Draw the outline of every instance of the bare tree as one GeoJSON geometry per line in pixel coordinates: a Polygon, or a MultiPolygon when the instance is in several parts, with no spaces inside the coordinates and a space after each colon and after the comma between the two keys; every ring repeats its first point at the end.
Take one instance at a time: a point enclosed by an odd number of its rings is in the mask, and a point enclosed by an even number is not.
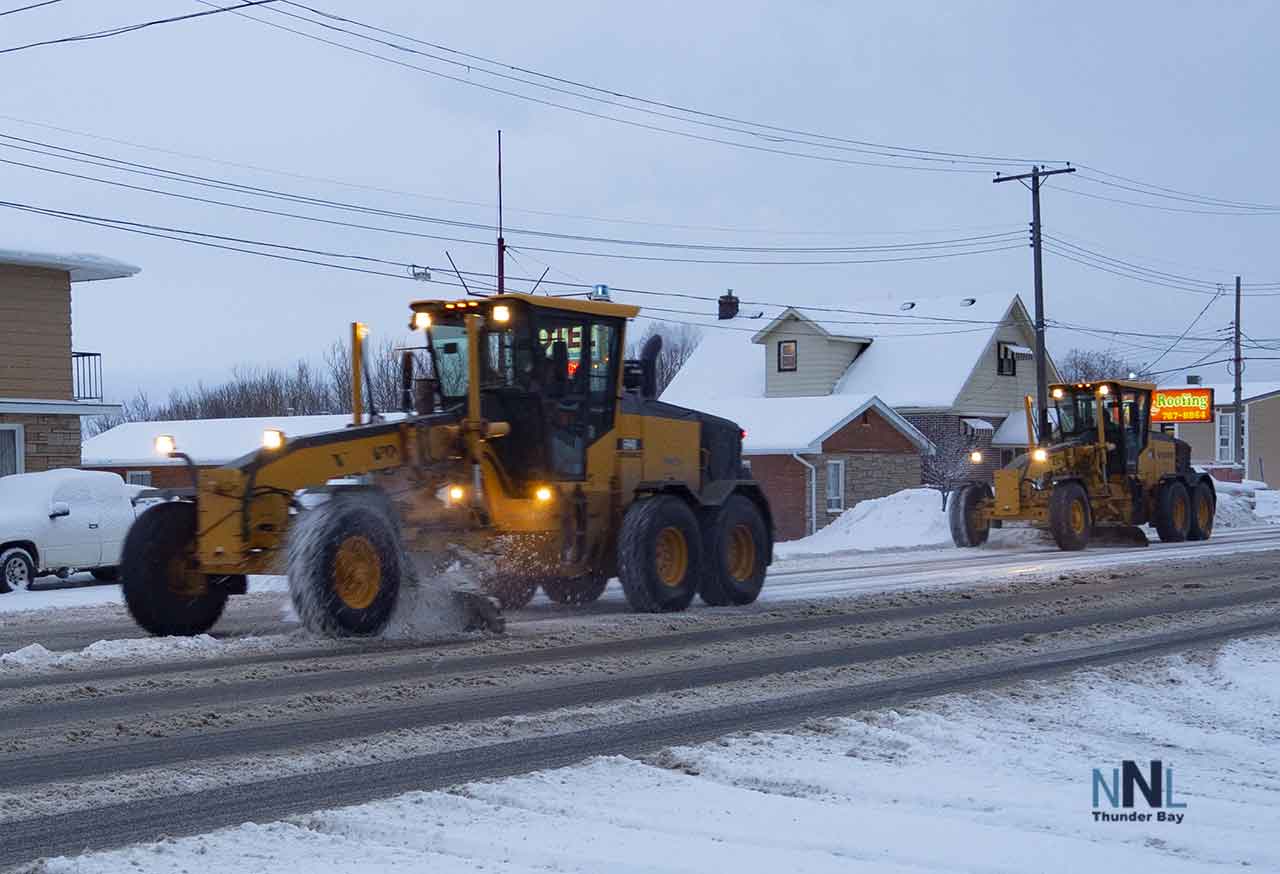
{"type": "Polygon", "coordinates": [[[946,511],[949,494],[961,484],[974,479],[975,473],[974,465],[969,454],[977,447],[973,438],[958,425],[954,427],[945,427],[929,435],[935,446],[935,454],[922,456],[922,483],[926,486],[937,490],[941,493],[942,507],[946,511]]]}
{"type": "Polygon", "coordinates": [[[1057,363],[1060,376],[1064,382],[1089,382],[1111,378],[1124,378],[1133,373],[1139,376],[1143,375],[1143,366],[1114,350],[1100,350],[1072,348],[1057,363]]]}
{"type": "Polygon", "coordinates": [[[654,335],[660,335],[664,342],[656,364],[656,375],[657,390],[660,395],[691,356],[701,340],[701,333],[695,326],[684,324],[663,324],[651,322],[639,339],[628,343],[627,357],[633,359],[638,358],[645,343],[654,335]]]}

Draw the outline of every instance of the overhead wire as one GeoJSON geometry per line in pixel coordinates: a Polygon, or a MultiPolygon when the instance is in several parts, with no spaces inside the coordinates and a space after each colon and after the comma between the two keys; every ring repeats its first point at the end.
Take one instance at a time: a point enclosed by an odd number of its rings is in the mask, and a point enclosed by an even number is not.
{"type": "Polygon", "coordinates": [[[0,11],[0,17],[35,9],[51,5],[61,2],[63,0],[42,0],[42,2],[38,2],[2,11],[0,11]]]}
{"type": "Polygon", "coordinates": [[[279,0],[245,0],[237,6],[225,7],[217,7],[212,10],[192,13],[160,19],[154,19],[123,26],[69,36],[43,40],[0,49],[0,55],[9,54],[40,47],[96,40],[113,37],[156,26],[205,17],[224,12],[234,12],[238,10],[274,3],[279,0]]]}

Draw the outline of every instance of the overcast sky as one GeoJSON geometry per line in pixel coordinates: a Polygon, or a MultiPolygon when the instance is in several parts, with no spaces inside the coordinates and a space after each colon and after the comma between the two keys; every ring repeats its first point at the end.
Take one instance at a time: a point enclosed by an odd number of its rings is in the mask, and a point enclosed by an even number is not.
{"type": "MultiPolygon", "coordinates": [[[[818,161],[685,138],[524,101],[321,44],[234,14],[219,14],[118,36],[0,55],[0,133],[229,181],[459,221],[493,223],[495,130],[503,129],[506,221],[512,228],[670,242],[789,247],[878,245],[1025,230],[1031,198],[1017,183],[992,185],[991,174],[926,172],[818,161]],[[34,122],[147,146],[316,178],[293,178],[23,124],[34,122]],[[398,192],[386,193],[319,181],[319,177],[398,192]]],[[[1273,3],[1034,3],[596,2],[507,3],[314,0],[311,4],[404,34],[543,72],[706,111],[860,140],[955,152],[1067,160],[1163,186],[1235,200],[1280,203],[1276,98],[1280,5],[1273,3]]],[[[236,364],[272,364],[318,354],[356,318],[399,340],[411,298],[453,294],[442,286],[287,263],[0,209],[0,247],[96,252],[142,266],[138,277],[75,287],[75,348],[103,353],[108,394],[118,401],[140,388],[161,397],[176,383],[220,379],[236,364]]],[[[0,164],[0,200],[404,262],[444,265],[446,247],[463,270],[493,271],[492,232],[347,213],[198,188],[1,148],[1,158],[266,208],[474,240],[442,242],[257,214],[0,164]]],[[[510,230],[512,275],[587,282],[714,295],[729,286],[748,299],[888,308],[891,297],[1019,291],[1031,304],[1031,256],[1028,248],[928,261],[822,266],[664,263],[531,251],[527,247],[593,248],[510,230]]],[[[1223,282],[1280,282],[1275,242],[1280,214],[1224,216],[1139,208],[1073,194],[1147,200],[1120,189],[1060,176],[1044,188],[1044,229],[1088,248],[1176,275],[1223,282]]],[[[1047,255],[1047,315],[1064,321],[1158,333],[1180,333],[1210,298],[1119,277],[1047,255]]],[[[0,47],[201,10],[194,0],[66,0],[0,19],[0,47]]],[[[535,93],[532,89],[283,18],[266,8],[253,14],[468,80],[535,93]]],[[[1280,338],[1280,297],[1246,298],[1244,328],[1254,338],[1280,338]]],[[[1217,300],[1191,334],[1209,336],[1231,321],[1230,299],[1217,300]]],[[[1096,336],[1053,331],[1050,350],[1114,345],[1096,336]]],[[[1201,343],[1169,354],[1160,367],[1185,365],[1213,348],[1201,343]]],[[[698,252],[598,246],[612,252],[698,258],[698,252]]],[[[1246,378],[1280,378],[1280,361],[1250,363],[1246,378]]],[[[786,145],[704,129],[700,133],[786,149],[786,145]]],[[[629,113],[642,123],[696,130],[664,119],[629,113]]],[[[1117,347],[1142,362],[1157,349],[1117,347]]],[[[1199,369],[1207,378],[1229,379],[1216,365],[1199,369]]],[[[667,306],[710,310],[712,305],[685,300],[667,306]]],[[[1204,209],[1189,202],[1162,200],[1163,206],[1204,209]]]]}

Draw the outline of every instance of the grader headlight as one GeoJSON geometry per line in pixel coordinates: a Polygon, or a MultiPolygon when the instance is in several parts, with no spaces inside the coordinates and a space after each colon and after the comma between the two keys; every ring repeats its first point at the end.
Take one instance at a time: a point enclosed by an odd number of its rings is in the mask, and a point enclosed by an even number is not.
{"type": "Polygon", "coordinates": [[[1032,460],[1038,463],[1044,463],[1048,461],[1048,451],[1042,448],[1037,448],[1032,453],[1032,460]]]}
{"type": "Polygon", "coordinates": [[[554,498],[554,492],[549,486],[541,486],[536,489],[534,494],[535,500],[539,503],[548,503],[554,498]]]}
{"type": "Polygon", "coordinates": [[[278,429],[269,428],[264,430],[262,438],[262,444],[264,449],[271,451],[282,449],[286,441],[284,432],[278,429]]]}
{"type": "Polygon", "coordinates": [[[428,330],[432,325],[432,318],[429,312],[420,311],[414,313],[412,321],[412,327],[416,330],[428,330]]]}
{"type": "Polygon", "coordinates": [[[1052,390],[1052,396],[1055,400],[1059,400],[1063,398],[1065,394],[1063,388],[1057,387],[1052,390]]]}
{"type": "Polygon", "coordinates": [[[460,503],[466,498],[466,492],[465,488],[459,485],[451,485],[447,491],[447,495],[449,502],[455,504],[460,503]]]}
{"type": "Polygon", "coordinates": [[[177,449],[175,437],[165,434],[157,436],[154,440],[154,449],[157,455],[167,457],[173,454],[177,449]]]}
{"type": "Polygon", "coordinates": [[[495,323],[509,323],[511,316],[510,307],[500,304],[494,306],[491,312],[492,317],[495,323]]]}

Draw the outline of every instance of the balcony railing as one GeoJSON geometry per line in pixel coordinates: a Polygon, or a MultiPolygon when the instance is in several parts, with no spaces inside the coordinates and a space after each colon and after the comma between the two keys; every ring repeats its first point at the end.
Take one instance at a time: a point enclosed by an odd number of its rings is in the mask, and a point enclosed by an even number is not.
{"type": "Polygon", "coordinates": [[[73,351],[71,355],[73,375],[73,398],[78,401],[103,401],[103,395],[100,353],[80,352],[73,351]]]}

